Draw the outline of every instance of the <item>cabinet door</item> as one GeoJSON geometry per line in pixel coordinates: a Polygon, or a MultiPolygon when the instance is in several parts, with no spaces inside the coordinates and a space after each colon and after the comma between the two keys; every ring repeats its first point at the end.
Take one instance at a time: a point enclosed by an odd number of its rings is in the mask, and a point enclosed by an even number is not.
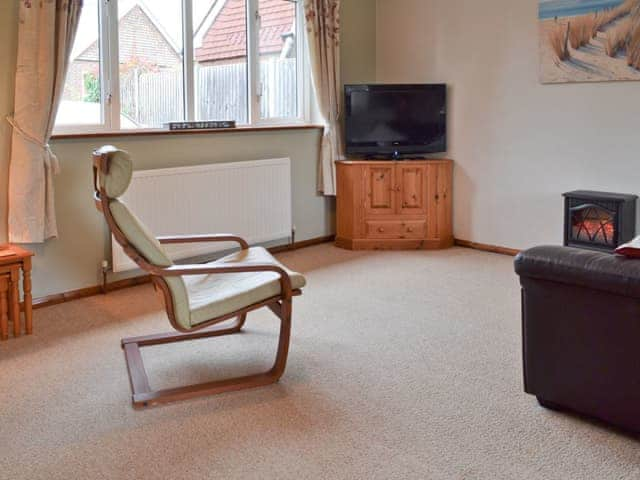
{"type": "Polygon", "coordinates": [[[427,172],[426,166],[418,166],[417,165],[398,165],[396,171],[397,181],[399,188],[398,194],[399,210],[399,214],[410,215],[425,215],[427,202],[427,184],[426,180],[427,172]]]}
{"type": "Polygon", "coordinates": [[[452,187],[453,177],[452,164],[440,164],[438,171],[437,191],[438,227],[438,235],[441,240],[445,240],[453,242],[452,207],[452,187]]]}
{"type": "Polygon", "coordinates": [[[452,230],[452,198],[451,194],[452,182],[452,166],[449,162],[440,164],[435,164],[427,166],[427,216],[428,220],[427,225],[427,237],[431,239],[438,239],[444,241],[451,241],[453,237],[452,230]]]}
{"type": "Polygon", "coordinates": [[[365,213],[368,215],[387,215],[394,214],[396,210],[396,188],[394,170],[393,165],[381,165],[379,166],[370,166],[366,168],[364,173],[365,189],[365,213]]]}

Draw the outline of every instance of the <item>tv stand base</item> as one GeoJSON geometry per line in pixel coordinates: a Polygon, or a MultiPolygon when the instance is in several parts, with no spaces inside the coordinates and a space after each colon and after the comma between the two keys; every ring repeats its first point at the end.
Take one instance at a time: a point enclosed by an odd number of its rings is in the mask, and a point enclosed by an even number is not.
{"type": "Polygon", "coordinates": [[[422,240],[400,239],[383,240],[359,239],[347,239],[336,237],[335,244],[337,247],[349,250],[437,250],[451,248],[454,244],[453,238],[442,240],[422,240]]]}
{"type": "Polygon", "coordinates": [[[453,161],[444,159],[404,161],[387,160],[382,161],[356,160],[337,162],[337,246],[353,250],[384,250],[439,249],[450,248],[453,244],[452,211],[452,191],[453,161]]]}

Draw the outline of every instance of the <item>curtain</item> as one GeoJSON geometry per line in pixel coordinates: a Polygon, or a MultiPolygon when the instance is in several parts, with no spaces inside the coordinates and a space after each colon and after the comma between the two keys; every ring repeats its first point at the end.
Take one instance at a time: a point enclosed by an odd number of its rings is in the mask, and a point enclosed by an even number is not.
{"type": "Polygon", "coordinates": [[[324,125],[324,130],[321,149],[321,154],[318,167],[318,190],[325,195],[336,195],[336,185],[335,161],[342,158],[342,143],[340,131],[340,100],[341,96],[340,55],[340,0],[305,0],[305,18],[308,35],[309,52],[313,83],[315,88],[317,102],[324,125]]]}
{"type": "Polygon", "coordinates": [[[9,178],[9,241],[16,243],[40,243],[57,235],[54,205],[53,176],[59,169],[58,160],[48,146],[64,85],[65,77],[82,6],[82,0],[20,0],[18,36],[18,43],[14,114],[6,118],[13,128],[9,178]]]}

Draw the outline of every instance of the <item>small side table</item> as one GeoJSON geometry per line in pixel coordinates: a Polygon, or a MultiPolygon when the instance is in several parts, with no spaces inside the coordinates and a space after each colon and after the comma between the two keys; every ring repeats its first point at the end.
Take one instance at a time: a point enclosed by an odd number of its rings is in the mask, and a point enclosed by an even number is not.
{"type": "Polygon", "coordinates": [[[32,266],[31,259],[34,255],[34,253],[16,245],[8,244],[0,245],[0,275],[9,275],[9,282],[7,295],[8,299],[8,313],[13,323],[13,332],[16,337],[21,334],[20,310],[19,301],[19,288],[20,270],[22,270],[24,308],[25,318],[25,326],[26,334],[33,334],[32,314],[31,271],[32,266]]]}

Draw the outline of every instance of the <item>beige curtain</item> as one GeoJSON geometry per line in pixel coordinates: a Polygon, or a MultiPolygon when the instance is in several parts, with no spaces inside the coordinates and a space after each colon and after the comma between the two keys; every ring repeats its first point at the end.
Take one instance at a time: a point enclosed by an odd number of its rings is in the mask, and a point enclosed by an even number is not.
{"type": "Polygon", "coordinates": [[[64,85],[65,77],[82,6],[82,0],[20,0],[17,63],[14,112],[7,120],[13,126],[9,181],[9,241],[17,243],[39,243],[57,236],[52,175],[59,171],[58,161],[48,145],[64,85]]]}
{"type": "Polygon", "coordinates": [[[321,155],[318,167],[318,190],[325,195],[335,195],[336,189],[335,161],[342,158],[342,144],[340,130],[340,100],[341,96],[340,73],[340,0],[305,0],[305,18],[307,27],[311,69],[319,109],[322,116],[325,128],[322,142],[321,155]]]}

